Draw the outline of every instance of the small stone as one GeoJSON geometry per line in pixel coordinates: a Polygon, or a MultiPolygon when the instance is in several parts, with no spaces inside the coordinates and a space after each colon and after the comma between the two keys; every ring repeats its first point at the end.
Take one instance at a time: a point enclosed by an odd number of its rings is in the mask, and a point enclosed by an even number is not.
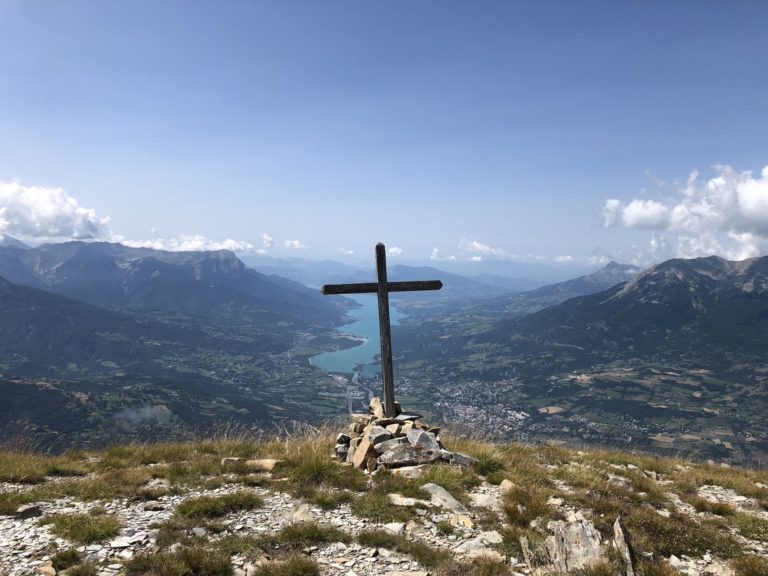
{"type": "Polygon", "coordinates": [[[351,436],[347,434],[343,433],[339,433],[336,439],[336,444],[339,445],[343,445],[348,446],[351,440],[351,436]]]}
{"type": "Polygon", "coordinates": [[[379,397],[373,397],[370,402],[369,409],[371,413],[376,418],[385,418],[385,411],[381,401],[379,397]]]}
{"type": "Polygon", "coordinates": [[[314,520],[314,516],[311,511],[309,505],[305,503],[301,503],[297,508],[293,514],[292,517],[293,522],[311,522],[314,520]]]}
{"type": "Polygon", "coordinates": [[[551,561],[555,569],[559,572],[567,574],[583,568],[594,562],[598,561],[602,558],[601,535],[592,523],[584,519],[582,514],[576,512],[573,516],[576,520],[562,521],[549,521],[546,528],[553,533],[544,542],[551,561]]]}
{"type": "Polygon", "coordinates": [[[624,564],[626,576],[634,576],[635,574],[632,558],[631,543],[631,539],[628,531],[621,517],[619,515],[613,525],[614,537],[614,544],[619,553],[624,564]]]}
{"type": "Polygon", "coordinates": [[[499,485],[500,494],[505,495],[510,493],[516,487],[510,480],[504,479],[499,485]]]}
{"type": "Polygon", "coordinates": [[[478,537],[485,543],[489,545],[503,544],[503,538],[501,534],[495,530],[490,531],[485,531],[480,533],[478,537]]]}
{"type": "Polygon", "coordinates": [[[465,555],[470,559],[484,559],[491,560],[499,562],[506,562],[506,557],[498,551],[488,548],[482,548],[475,550],[470,551],[465,555]]]}
{"type": "Polygon", "coordinates": [[[422,415],[413,413],[401,413],[396,416],[396,419],[400,421],[413,421],[417,420],[422,417],[422,415]]]}
{"type": "Polygon", "coordinates": [[[407,438],[403,437],[399,437],[383,441],[374,445],[374,450],[379,454],[386,452],[395,448],[401,445],[408,444],[407,438]]]}
{"type": "Polygon", "coordinates": [[[423,473],[428,469],[427,465],[418,465],[414,466],[406,466],[392,469],[391,472],[393,475],[400,476],[411,479],[416,479],[423,475],[423,473]]]}
{"type": "Polygon", "coordinates": [[[400,430],[401,426],[401,425],[397,423],[393,423],[385,426],[386,430],[391,433],[393,437],[397,436],[400,430]]]}
{"type": "Polygon", "coordinates": [[[414,498],[409,497],[405,497],[399,494],[395,493],[389,493],[388,497],[391,503],[396,506],[412,507],[418,504],[425,505],[431,505],[431,502],[428,502],[414,498]]]}
{"type": "Polygon", "coordinates": [[[33,518],[38,517],[42,515],[42,510],[39,506],[33,505],[23,505],[18,507],[14,515],[15,518],[21,520],[33,518]]]}
{"type": "Polygon", "coordinates": [[[351,444],[348,449],[347,453],[346,454],[345,461],[348,463],[353,463],[354,459],[354,457],[357,447],[357,445],[351,444]]]}
{"type": "Polygon", "coordinates": [[[395,535],[395,536],[399,536],[403,534],[405,527],[404,523],[395,522],[385,524],[383,528],[388,532],[395,535]]]}
{"type": "Polygon", "coordinates": [[[500,508],[499,504],[498,499],[490,495],[486,494],[469,494],[470,498],[475,506],[488,509],[495,510],[500,508]]]}
{"type": "Polygon", "coordinates": [[[454,465],[469,467],[478,463],[478,460],[472,457],[462,453],[453,453],[453,454],[449,462],[454,465]]]}
{"type": "Polygon", "coordinates": [[[110,542],[109,547],[115,549],[127,548],[131,546],[131,544],[127,537],[119,537],[110,542]]]}
{"type": "Polygon", "coordinates": [[[407,432],[406,436],[409,442],[412,446],[421,448],[428,451],[439,451],[441,447],[435,435],[422,430],[411,430],[407,432]]]}
{"type": "Polygon", "coordinates": [[[379,463],[387,468],[397,468],[405,466],[412,466],[422,464],[428,464],[439,460],[439,454],[432,452],[426,451],[418,447],[412,446],[408,444],[403,444],[385,452],[379,457],[379,463]]]}
{"type": "Polygon", "coordinates": [[[364,426],[369,424],[373,418],[367,414],[351,414],[351,420],[355,423],[363,424],[364,426]]]}
{"type": "Polygon", "coordinates": [[[148,511],[161,511],[166,509],[166,505],[160,502],[156,501],[147,501],[142,506],[143,510],[148,511]]]}
{"type": "Polygon", "coordinates": [[[457,527],[463,527],[471,530],[474,529],[474,524],[472,520],[469,515],[463,514],[455,514],[450,519],[450,524],[457,527]]]}
{"type": "Polygon", "coordinates": [[[352,463],[354,467],[362,469],[365,468],[370,457],[375,457],[375,452],[371,444],[369,434],[365,432],[359,445],[355,450],[352,459],[352,463]]]}
{"type": "Polygon", "coordinates": [[[464,514],[468,515],[469,511],[449,493],[445,489],[438,485],[433,483],[428,483],[422,486],[422,490],[428,492],[431,496],[433,502],[450,510],[456,514],[464,514]]]}
{"type": "Polygon", "coordinates": [[[192,530],[193,535],[200,538],[205,537],[207,533],[206,529],[202,527],[193,527],[192,530]]]}
{"type": "Polygon", "coordinates": [[[272,459],[260,459],[248,460],[245,462],[246,466],[252,470],[257,471],[272,471],[275,467],[275,466],[280,463],[284,460],[272,459]]]}
{"type": "Polygon", "coordinates": [[[380,426],[375,425],[371,427],[371,428],[368,434],[371,444],[375,446],[376,445],[389,440],[392,438],[392,435],[387,429],[380,426]]]}
{"type": "Polygon", "coordinates": [[[44,564],[38,568],[38,573],[43,576],[56,576],[57,572],[53,566],[52,561],[49,561],[44,564]]]}

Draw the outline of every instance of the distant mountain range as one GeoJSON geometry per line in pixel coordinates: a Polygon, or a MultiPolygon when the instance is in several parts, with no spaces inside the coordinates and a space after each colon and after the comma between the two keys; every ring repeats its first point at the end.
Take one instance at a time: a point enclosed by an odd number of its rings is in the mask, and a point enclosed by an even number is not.
{"type": "Polygon", "coordinates": [[[627,281],[639,273],[640,269],[634,266],[611,262],[598,271],[572,279],[521,292],[513,292],[498,288],[489,295],[488,291],[475,291],[471,300],[466,298],[461,301],[452,301],[448,303],[441,301],[419,301],[419,308],[404,306],[403,310],[423,316],[438,314],[447,315],[469,315],[490,320],[522,316],[565,301],[571,298],[596,293],[627,281]]]}
{"type": "MultiPolygon", "coordinates": [[[[522,292],[426,266],[390,266],[389,280],[441,279],[444,291],[396,301],[407,315],[393,333],[398,392],[447,419],[473,418],[468,424],[481,431],[532,434],[541,439],[577,437],[589,442],[632,441],[634,446],[725,456],[768,452],[768,426],[759,415],[768,411],[768,257],[735,262],[714,257],[670,260],[645,270],[615,263],[587,275],[522,292]]],[[[31,248],[8,242],[0,250],[0,426],[29,424],[42,444],[62,448],[68,444],[99,445],[114,439],[184,438],[201,428],[225,421],[271,426],[293,419],[306,421],[337,414],[346,408],[348,389],[307,362],[312,355],[351,344],[336,332],[353,303],[345,298],[329,298],[293,280],[250,269],[230,252],[166,252],[105,243],[68,242],[31,248]]],[[[327,283],[373,281],[373,274],[333,263],[319,263],[314,272],[327,283]]]]}
{"type": "MultiPolygon", "coordinates": [[[[633,446],[737,459],[768,456],[768,425],[762,416],[768,409],[768,257],[732,262],[716,257],[668,260],[608,289],[568,299],[532,313],[514,316],[516,309],[496,307],[515,317],[494,319],[486,307],[484,314],[453,313],[446,316],[406,318],[396,330],[401,374],[409,380],[408,394],[420,389],[433,397],[461,399],[443,403],[448,414],[473,413],[475,428],[479,412],[492,422],[507,406],[529,414],[519,432],[546,438],[572,438],[595,443],[633,442],[633,446]]],[[[535,303],[534,293],[544,301],[594,287],[635,271],[614,265],[603,273],[501,300],[504,304],[535,303]]],[[[519,430],[501,418],[508,430],[519,430]]]]}
{"type": "Polygon", "coordinates": [[[247,267],[231,252],[170,252],[141,248],[130,248],[120,244],[93,242],[67,242],[58,244],[46,244],[36,248],[21,249],[13,246],[0,248],[0,276],[13,283],[46,290],[101,307],[142,312],[172,313],[225,320],[234,318],[238,323],[244,319],[282,321],[289,319],[300,324],[317,323],[325,325],[338,319],[344,305],[338,300],[323,298],[319,292],[284,278],[265,275],[247,267]]]}
{"type": "MultiPolygon", "coordinates": [[[[451,260],[399,263],[391,258],[388,263],[391,270],[395,268],[414,269],[436,269],[453,279],[460,277],[484,285],[486,293],[518,292],[532,289],[569,278],[585,272],[585,267],[569,266],[552,267],[538,263],[493,260],[470,262],[451,260]]],[[[370,265],[353,265],[331,260],[316,261],[297,257],[279,259],[261,255],[244,256],[243,261],[248,265],[265,274],[276,274],[302,283],[308,286],[318,287],[324,284],[360,281],[369,281],[376,276],[372,253],[370,265]]]]}
{"type": "Polygon", "coordinates": [[[0,435],[23,424],[2,427],[23,417],[43,446],[97,445],[109,440],[188,437],[193,430],[229,420],[270,426],[287,418],[311,420],[317,416],[308,406],[332,380],[308,364],[306,357],[342,345],[331,329],[342,324],[352,303],[343,298],[324,298],[318,291],[279,276],[268,276],[249,269],[230,252],[166,252],[105,243],[70,242],[25,248],[14,245],[0,247],[0,398],[6,401],[0,412],[0,435]]]}
{"type": "Polygon", "coordinates": [[[0,247],[11,247],[23,249],[28,248],[28,246],[22,242],[10,236],[6,235],[0,235],[0,247]]]}
{"type": "Polygon", "coordinates": [[[714,256],[690,260],[674,259],[650,268],[629,281],[605,291],[575,298],[518,319],[501,322],[491,333],[490,338],[502,340],[508,335],[513,335],[512,346],[532,346],[539,347],[577,346],[597,361],[608,350],[615,354],[634,357],[649,354],[662,357],[684,354],[698,357],[703,366],[725,362],[729,358],[740,361],[751,355],[764,358],[768,345],[768,257],[732,262],[714,256]]]}

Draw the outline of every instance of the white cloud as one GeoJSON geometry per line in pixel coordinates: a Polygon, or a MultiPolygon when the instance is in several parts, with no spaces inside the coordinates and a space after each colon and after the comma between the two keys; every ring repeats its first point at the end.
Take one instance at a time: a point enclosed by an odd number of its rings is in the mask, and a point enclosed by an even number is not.
{"type": "Polygon", "coordinates": [[[346,255],[354,255],[355,253],[355,251],[350,249],[348,250],[344,250],[342,253],[346,255]]]}
{"type": "Polygon", "coordinates": [[[481,256],[485,256],[508,257],[509,255],[505,250],[491,247],[491,246],[475,240],[469,240],[465,238],[461,238],[458,245],[459,250],[481,256]]]}
{"type": "Polygon", "coordinates": [[[260,240],[261,238],[263,248],[269,248],[273,246],[273,238],[268,233],[264,232],[260,234],[260,240]]]}
{"type": "Polygon", "coordinates": [[[662,256],[692,257],[716,254],[735,260],[765,254],[768,249],[768,165],[757,178],[750,171],[738,172],[727,166],[715,166],[716,176],[701,182],[698,172],[692,172],[674,199],[664,201],[634,199],[626,205],[615,199],[606,200],[602,211],[605,225],[610,226],[618,224],[628,228],[647,229],[665,233],[670,239],[656,234],[651,238],[650,253],[662,256]]]}
{"type": "Polygon", "coordinates": [[[395,256],[399,256],[403,254],[403,249],[399,247],[395,246],[394,246],[387,249],[387,253],[390,255],[395,256]]]}
{"type": "Polygon", "coordinates": [[[181,236],[170,238],[158,238],[150,240],[139,241],[129,240],[123,240],[122,243],[127,246],[149,248],[160,250],[175,251],[209,251],[228,250],[241,253],[249,253],[253,252],[262,253],[261,249],[256,251],[254,246],[247,242],[230,239],[226,239],[222,241],[216,241],[201,235],[181,235],[181,236]]]}
{"type": "Polygon", "coordinates": [[[661,203],[651,200],[633,200],[630,204],[623,208],[622,213],[622,221],[625,227],[638,228],[657,229],[666,227],[669,221],[669,209],[661,203]]]}
{"type": "Polygon", "coordinates": [[[483,257],[481,256],[476,255],[470,257],[469,260],[475,262],[479,262],[483,261],[483,257]]]}
{"type": "Polygon", "coordinates": [[[573,256],[567,255],[562,255],[554,258],[553,259],[554,262],[561,263],[569,263],[574,261],[574,260],[573,256]]]}
{"type": "Polygon", "coordinates": [[[35,186],[27,186],[17,182],[0,182],[0,233],[37,240],[78,239],[83,240],[101,238],[108,235],[107,225],[109,218],[99,218],[94,210],[80,206],[77,200],[59,187],[35,186]]]}
{"type": "Polygon", "coordinates": [[[617,222],[620,215],[621,203],[618,199],[607,199],[603,208],[602,213],[605,227],[613,226],[617,222]]]}
{"type": "Polygon", "coordinates": [[[287,248],[292,249],[305,249],[310,247],[304,244],[299,240],[285,240],[283,245],[287,248]]]}
{"type": "Polygon", "coordinates": [[[455,255],[442,256],[439,251],[438,247],[434,247],[430,255],[430,260],[439,261],[452,261],[456,259],[455,255]]]}

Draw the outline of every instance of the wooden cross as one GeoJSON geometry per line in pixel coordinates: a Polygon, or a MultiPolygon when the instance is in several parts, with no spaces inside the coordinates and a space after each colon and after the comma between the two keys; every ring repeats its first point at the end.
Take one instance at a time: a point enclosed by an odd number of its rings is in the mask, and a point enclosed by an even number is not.
{"type": "Polygon", "coordinates": [[[442,282],[438,280],[430,281],[387,282],[386,251],[383,243],[377,243],[376,248],[377,283],[369,283],[324,285],[320,291],[325,295],[372,293],[378,293],[378,304],[380,331],[382,376],[384,388],[384,408],[386,417],[395,417],[394,382],[392,360],[391,331],[388,293],[393,292],[436,290],[442,289],[442,282]]]}

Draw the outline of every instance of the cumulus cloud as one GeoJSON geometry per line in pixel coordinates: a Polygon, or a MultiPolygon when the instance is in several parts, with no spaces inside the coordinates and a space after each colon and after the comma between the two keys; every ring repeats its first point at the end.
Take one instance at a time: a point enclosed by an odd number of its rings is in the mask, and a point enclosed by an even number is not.
{"type": "Polygon", "coordinates": [[[387,249],[387,253],[390,255],[395,256],[399,256],[403,254],[403,249],[399,247],[395,246],[394,246],[387,249]]]}
{"type": "Polygon", "coordinates": [[[99,218],[94,210],[80,206],[77,200],[60,187],[29,186],[16,182],[0,182],[0,234],[4,234],[37,240],[74,239],[84,240],[101,238],[108,235],[107,225],[108,218],[99,218]]]}
{"type": "Polygon", "coordinates": [[[437,261],[452,261],[457,258],[453,255],[443,256],[437,247],[434,247],[430,255],[430,260],[437,261]]]}
{"type": "Polygon", "coordinates": [[[208,251],[229,250],[235,252],[242,253],[263,252],[255,249],[254,245],[247,242],[230,239],[226,239],[221,241],[216,241],[201,235],[181,235],[181,236],[169,238],[157,238],[150,240],[121,240],[124,245],[132,247],[150,248],[158,250],[175,251],[208,251]]]}
{"type": "Polygon", "coordinates": [[[554,258],[553,259],[554,262],[561,263],[569,263],[574,261],[574,260],[573,256],[567,255],[562,255],[554,258]]]}
{"type": "Polygon", "coordinates": [[[287,248],[292,249],[305,249],[310,247],[304,244],[299,240],[285,240],[283,245],[287,248]]]}
{"type": "Polygon", "coordinates": [[[268,233],[264,232],[260,234],[260,240],[261,238],[263,248],[269,248],[273,246],[273,238],[268,233]]]}
{"type": "Polygon", "coordinates": [[[492,247],[490,245],[474,240],[469,240],[465,238],[461,238],[458,245],[459,250],[475,255],[483,257],[494,256],[498,258],[508,257],[509,255],[505,250],[492,247]]]}
{"type": "Polygon", "coordinates": [[[650,247],[652,253],[664,256],[692,257],[717,254],[733,259],[744,259],[768,252],[768,165],[756,178],[751,171],[738,172],[727,166],[716,166],[715,177],[702,181],[697,172],[692,172],[673,198],[665,201],[634,199],[625,205],[617,199],[606,199],[602,212],[605,226],[621,225],[627,228],[653,230],[650,247]]]}

